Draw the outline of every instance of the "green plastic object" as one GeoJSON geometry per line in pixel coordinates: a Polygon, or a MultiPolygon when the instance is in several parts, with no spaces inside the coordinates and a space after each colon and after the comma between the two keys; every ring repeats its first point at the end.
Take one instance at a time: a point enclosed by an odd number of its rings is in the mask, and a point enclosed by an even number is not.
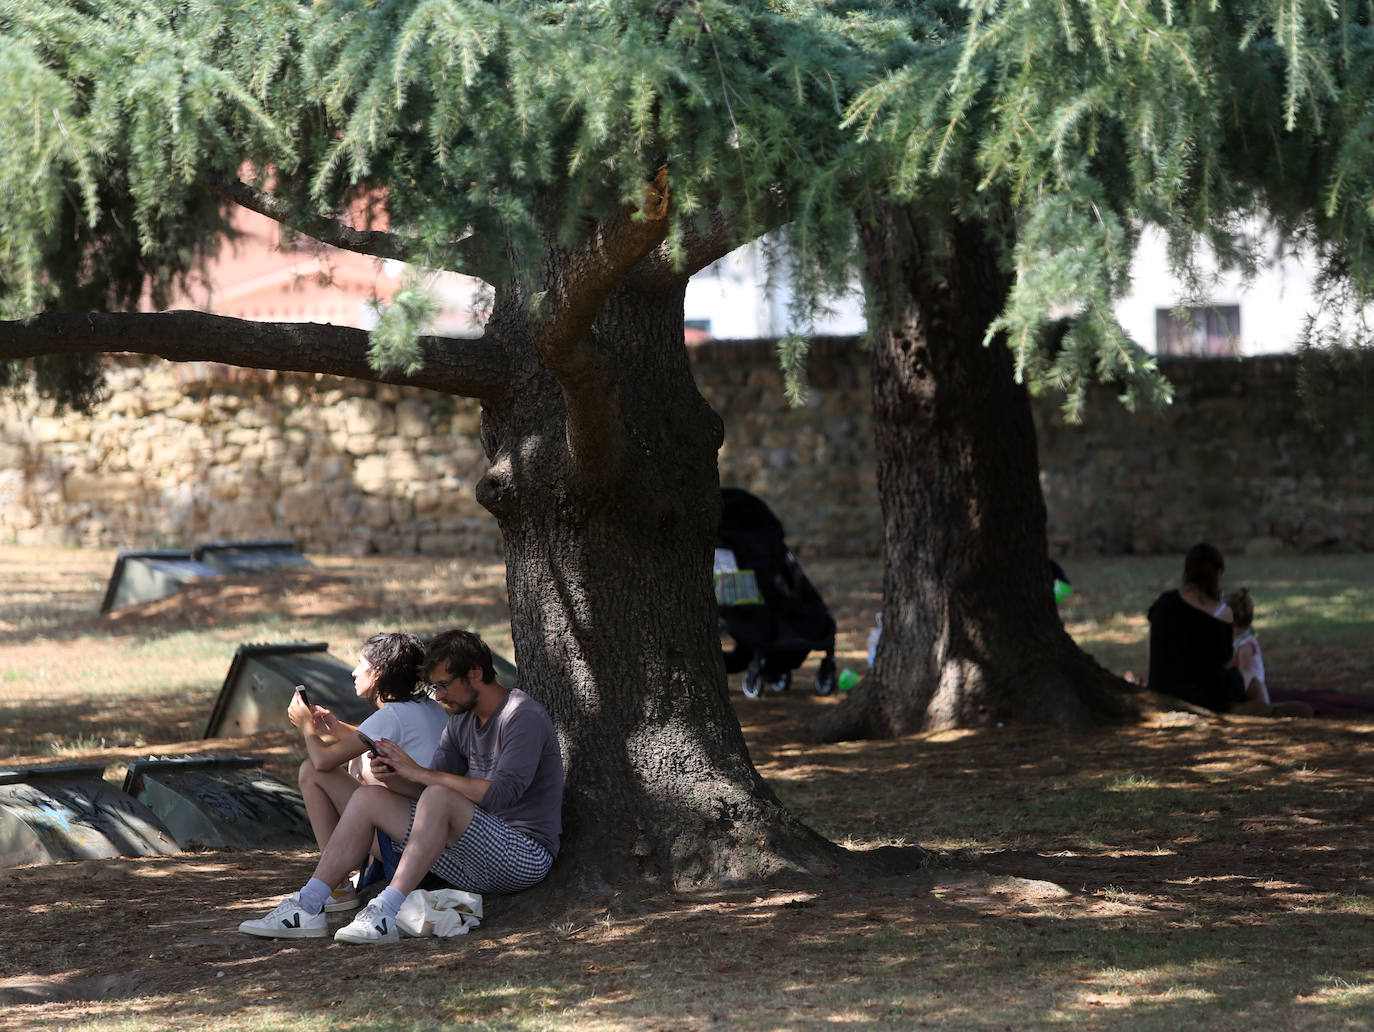
{"type": "Polygon", "coordinates": [[[1056,579],[1053,586],[1054,596],[1057,604],[1063,604],[1073,593],[1073,586],[1067,581],[1056,579]]]}
{"type": "Polygon", "coordinates": [[[838,686],[841,692],[846,692],[851,691],[859,682],[859,677],[855,671],[849,668],[844,668],[840,674],[838,681],[838,686]]]}

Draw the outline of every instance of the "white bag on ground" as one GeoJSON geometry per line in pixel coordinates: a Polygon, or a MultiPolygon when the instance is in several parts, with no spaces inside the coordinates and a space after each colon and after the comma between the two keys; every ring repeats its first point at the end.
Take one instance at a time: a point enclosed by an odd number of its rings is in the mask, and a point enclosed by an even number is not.
{"type": "Polygon", "coordinates": [[[416,890],[409,893],[396,916],[396,925],[402,934],[413,937],[430,936],[447,937],[464,934],[478,926],[483,915],[483,902],[480,894],[454,889],[437,890],[416,890]]]}

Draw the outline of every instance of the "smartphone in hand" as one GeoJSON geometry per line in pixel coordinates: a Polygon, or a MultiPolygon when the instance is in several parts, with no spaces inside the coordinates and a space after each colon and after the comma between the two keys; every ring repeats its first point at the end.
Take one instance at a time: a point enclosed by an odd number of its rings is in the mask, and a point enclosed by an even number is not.
{"type": "Polygon", "coordinates": [[[375,757],[378,755],[377,745],[372,739],[362,732],[358,730],[357,736],[367,747],[372,756],[375,757]]]}
{"type": "Polygon", "coordinates": [[[310,705],[305,685],[296,685],[294,690],[299,696],[303,704],[309,709],[310,705]]]}

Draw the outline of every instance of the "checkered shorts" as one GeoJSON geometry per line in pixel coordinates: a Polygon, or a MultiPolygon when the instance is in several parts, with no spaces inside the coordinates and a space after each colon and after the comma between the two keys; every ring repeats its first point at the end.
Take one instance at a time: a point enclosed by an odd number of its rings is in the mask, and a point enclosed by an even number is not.
{"type": "MultiPolygon", "coordinates": [[[[479,807],[475,807],[469,827],[455,842],[449,844],[429,870],[455,888],[480,893],[508,894],[524,890],[543,880],[551,869],[552,857],[545,847],[479,807]]],[[[406,839],[398,845],[397,852],[403,852],[405,842],[409,839],[415,816],[416,802],[412,801],[406,839]]]]}

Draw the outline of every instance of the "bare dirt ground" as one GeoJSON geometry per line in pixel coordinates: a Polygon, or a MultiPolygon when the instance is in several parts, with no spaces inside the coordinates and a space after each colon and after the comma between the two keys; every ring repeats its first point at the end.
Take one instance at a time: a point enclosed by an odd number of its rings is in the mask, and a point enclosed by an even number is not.
{"type": "MultiPolygon", "coordinates": [[[[314,863],[311,852],[215,853],[66,863],[1,871],[0,1029],[99,1027],[395,1027],[412,1017],[504,1028],[833,1028],[838,1024],[902,1028],[1117,1027],[1130,1006],[1133,1027],[1364,1028],[1374,1005],[1364,973],[1374,964],[1370,922],[1374,723],[1351,720],[1209,720],[1173,713],[1141,726],[1078,736],[1032,726],[914,735],[897,741],[816,746],[804,734],[809,720],[836,702],[800,690],[755,702],[733,694],[755,763],[784,801],[821,832],[856,848],[919,843],[931,849],[930,864],[911,876],[866,882],[840,877],[745,889],[628,894],[555,908],[538,898],[493,904],[484,926],[468,939],[410,941],[382,952],[319,941],[269,942],[238,935],[234,927],[304,881],[314,863]],[[1301,944],[1302,964],[1283,960],[1301,944]]],[[[216,628],[273,607],[366,619],[383,607],[386,587],[367,588],[343,567],[283,574],[279,581],[215,582],[111,618],[71,614],[50,642],[53,662],[98,677],[91,636],[149,636],[177,627],[216,628]]],[[[301,755],[294,737],[280,732],[209,742],[194,737],[202,709],[153,695],[122,722],[147,728],[142,743],[11,758],[11,762],[125,762],[135,755],[251,751],[288,781],[301,755]]],[[[856,577],[829,598],[841,623],[840,662],[859,668],[875,594],[871,580],[856,577]]],[[[33,738],[22,712],[7,711],[6,735],[33,738]]],[[[32,634],[0,626],[0,657],[32,634]]],[[[1342,656],[1352,681],[1335,687],[1360,688],[1368,666],[1342,656]]],[[[435,617],[473,601],[456,595],[432,599],[435,617]]]]}

